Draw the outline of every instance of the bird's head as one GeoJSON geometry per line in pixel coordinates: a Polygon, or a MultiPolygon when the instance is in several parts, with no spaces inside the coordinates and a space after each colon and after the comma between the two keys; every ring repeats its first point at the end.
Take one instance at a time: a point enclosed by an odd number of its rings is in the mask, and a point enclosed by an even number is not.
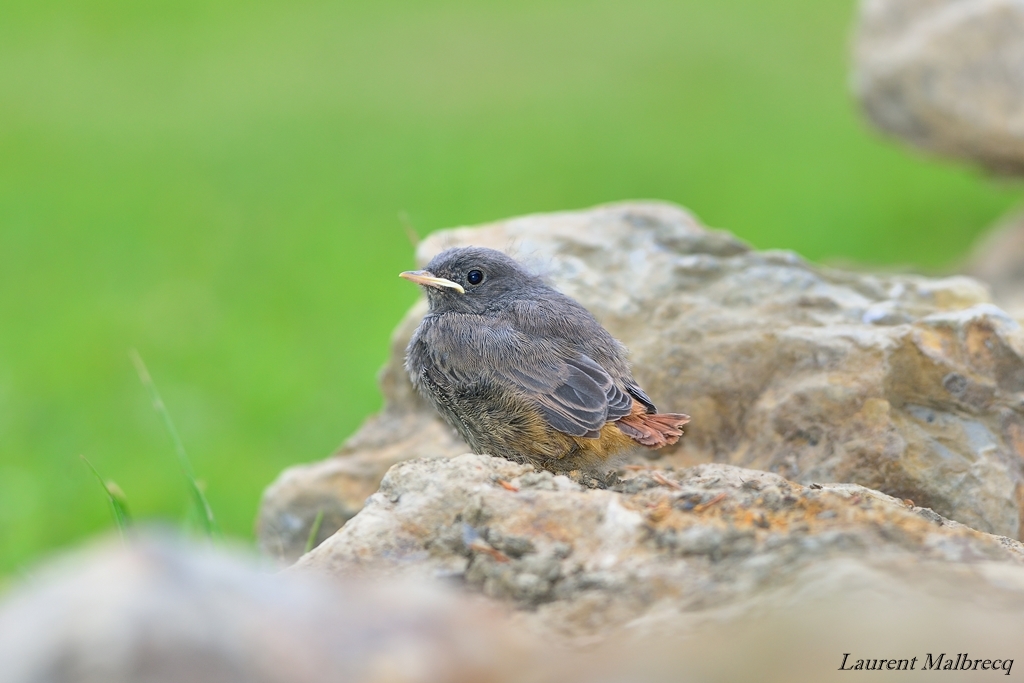
{"type": "Polygon", "coordinates": [[[403,272],[399,276],[422,286],[427,296],[431,312],[442,313],[451,311],[466,313],[484,314],[505,308],[517,299],[527,296],[538,286],[542,286],[539,279],[532,275],[516,261],[502,252],[482,247],[459,247],[446,250],[434,257],[424,270],[403,272]]]}

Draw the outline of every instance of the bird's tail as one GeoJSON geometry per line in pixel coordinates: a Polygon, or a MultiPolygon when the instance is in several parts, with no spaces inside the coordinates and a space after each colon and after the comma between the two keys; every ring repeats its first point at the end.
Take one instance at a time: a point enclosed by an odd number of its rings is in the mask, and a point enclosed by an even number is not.
{"type": "Polygon", "coordinates": [[[630,415],[621,418],[615,423],[622,432],[643,446],[654,449],[669,445],[675,444],[683,434],[682,427],[690,421],[690,417],[684,414],[671,413],[649,414],[645,412],[642,405],[638,402],[634,402],[634,408],[630,415]]]}

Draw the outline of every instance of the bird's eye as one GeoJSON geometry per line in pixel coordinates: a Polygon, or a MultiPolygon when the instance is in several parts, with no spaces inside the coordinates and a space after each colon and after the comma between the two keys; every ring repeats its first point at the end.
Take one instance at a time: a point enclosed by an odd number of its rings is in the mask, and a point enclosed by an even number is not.
{"type": "Polygon", "coordinates": [[[482,271],[474,269],[468,272],[467,277],[467,282],[472,285],[477,285],[481,283],[484,279],[484,275],[482,271]]]}

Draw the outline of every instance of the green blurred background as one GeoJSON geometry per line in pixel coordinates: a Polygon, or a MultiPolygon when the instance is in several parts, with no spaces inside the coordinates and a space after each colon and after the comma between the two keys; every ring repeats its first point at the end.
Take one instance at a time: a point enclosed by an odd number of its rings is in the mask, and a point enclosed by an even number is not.
{"type": "Polygon", "coordinates": [[[971,170],[928,160],[875,136],[860,119],[847,92],[847,50],[853,0],[562,0],[499,2],[349,2],[193,0],[50,2],[4,2],[0,33],[0,575],[14,573],[44,552],[112,524],[102,492],[77,458],[83,453],[125,490],[136,517],[180,519],[188,501],[169,441],[131,365],[128,349],[139,349],[160,387],[226,534],[249,539],[261,489],[285,466],[326,456],[381,402],[374,381],[391,329],[418,293],[395,275],[411,265],[411,248],[397,215],[404,211],[417,231],[642,196],[684,203],[710,225],[730,229],[759,247],[791,247],[809,257],[938,269],[956,262],[975,236],[1018,200],[1021,188],[1001,186],[971,170]]]}

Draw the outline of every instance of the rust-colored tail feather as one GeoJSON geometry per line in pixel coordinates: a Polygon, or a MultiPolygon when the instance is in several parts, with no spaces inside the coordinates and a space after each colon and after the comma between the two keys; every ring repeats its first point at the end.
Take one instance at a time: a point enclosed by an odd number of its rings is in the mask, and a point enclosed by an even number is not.
{"type": "Polygon", "coordinates": [[[682,426],[688,423],[690,419],[688,415],[673,413],[647,414],[639,403],[635,401],[633,412],[619,420],[615,423],[622,432],[644,446],[654,449],[669,445],[675,444],[683,434],[682,426]]]}

